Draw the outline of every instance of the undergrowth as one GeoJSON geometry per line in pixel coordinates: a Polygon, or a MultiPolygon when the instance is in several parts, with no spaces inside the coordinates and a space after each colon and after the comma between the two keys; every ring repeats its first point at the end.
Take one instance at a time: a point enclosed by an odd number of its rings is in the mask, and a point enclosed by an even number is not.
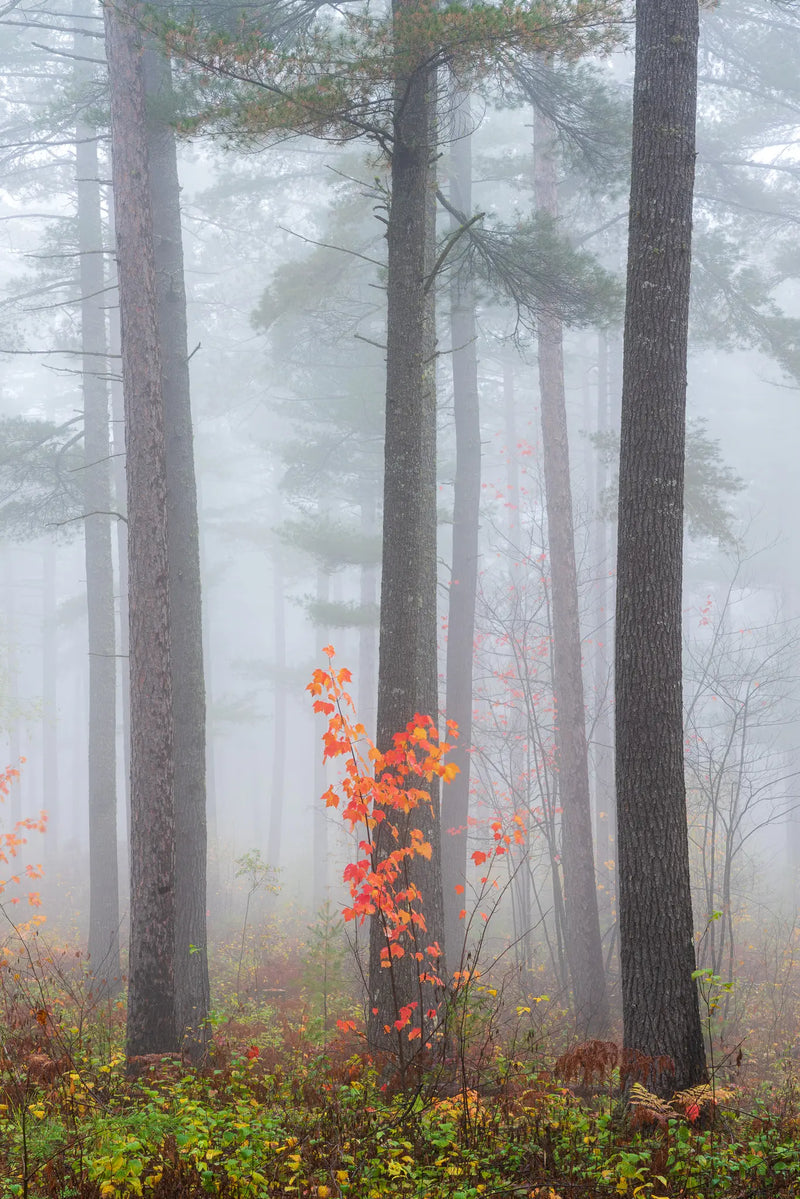
{"type": "Polygon", "coordinates": [[[800,1116],[792,1064],[785,1061],[770,1075],[746,1079],[730,1060],[727,1078],[664,1102],[649,1094],[612,1041],[565,1046],[565,1032],[541,1014],[547,1006],[483,981],[458,1002],[470,1012],[450,1058],[417,1074],[414,1085],[396,1093],[385,1082],[384,1062],[369,1054],[358,1031],[358,1001],[326,915],[314,930],[276,920],[271,930],[271,962],[253,948],[250,992],[233,985],[239,957],[235,936],[215,954],[226,1007],[215,1012],[208,1060],[198,1069],[169,1057],[140,1059],[127,1071],[123,1051],[124,1001],[94,998],[80,957],[47,949],[38,930],[29,931],[0,967],[0,1198],[97,1199],[102,1196],[183,1199],[211,1195],[243,1199],[271,1196],[436,1199],[513,1196],[570,1199],[623,1195],[641,1199],[770,1199],[800,1195],[800,1116]],[[342,1013],[345,1032],[330,1028],[330,1013],[342,1013]],[[319,970],[319,956],[330,957],[330,970],[319,970]],[[620,1098],[624,1081],[631,1101],[620,1098]]]}

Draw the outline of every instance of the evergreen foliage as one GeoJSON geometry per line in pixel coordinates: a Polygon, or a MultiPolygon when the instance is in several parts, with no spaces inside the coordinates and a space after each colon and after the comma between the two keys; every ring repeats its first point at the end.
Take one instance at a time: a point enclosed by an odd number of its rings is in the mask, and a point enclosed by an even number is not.
{"type": "Polygon", "coordinates": [[[43,535],[72,536],[79,532],[84,508],[81,471],[83,466],[82,433],[73,422],[59,425],[53,422],[19,416],[0,419],[0,535],[22,542],[43,535]]]}

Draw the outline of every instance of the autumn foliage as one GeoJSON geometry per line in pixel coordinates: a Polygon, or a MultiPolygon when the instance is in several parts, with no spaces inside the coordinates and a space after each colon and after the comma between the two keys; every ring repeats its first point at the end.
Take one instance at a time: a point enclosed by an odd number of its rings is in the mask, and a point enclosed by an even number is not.
{"type": "MultiPolygon", "coordinates": [[[[307,689],[314,698],[314,711],[328,717],[328,727],[324,735],[324,760],[344,757],[345,773],[340,783],[330,786],[323,797],[327,807],[341,808],[342,818],[358,836],[358,858],[346,866],[344,876],[353,902],[342,910],[346,921],[378,918],[386,942],[381,951],[382,965],[390,969],[395,960],[412,952],[419,964],[419,981],[443,989],[444,983],[436,971],[441,952],[438,942],[427,943],[423,898],[417,886],[409,879],[407,866],[417,855],[430,860],[433,849],[419,829],[397,819],[432,801],[427,786],[435,776],[449,782],[459,770],[455,764],[443,762],[450,745],[440,739],[432,717],[418,713],[393,739],[393,747],[385,753],[377,749],[355,717],[354,701],[345,689],[352,676],[347,668],[334,669],[334,647],[326,646],[329,668],[316,670],[307,689]],[[391,850],[379,853],[376,832],[382,823],[389,827],[391,850]]],[[[398,1032],[411,1025],[416,1001],[399,1008],[393,1025],[398,1032]]],[[[421,1027],[417,1024],[408,1031],[409,1041],[421,1036],[421,1027]]],[[[450,736],[458,735],[454,722],[447,722],[450,736]]],[[[425,1013],[431,1019],[437,1012],[425,1013]]]]}
{"type": "MultiPolygon", "coordinates": [[[[27,842],[25,833],[31,831],[44,832],[46,827],[46,813],[42,811],[38,819],[26,818],[16,821],[11,831],[0,833],[0,863],[9,867],[27,842]]],[[[7,798],[12,784],[19,776],[19,771],[16,767],[8,766],[0,774],[0,802],[7,798]]],[[[0,895],[4,894],[10,885],[20,886],[22,879],[22,873],[15,873],[7,877],[0,877],[0,895]]],[[[28,863],[23,870],[27,879],[34,880],[41,878],[42,870],[41,865],[28,863]]],[[[29,904],[34,907],[40,907],[40,897],[38,891],[29,891],[27,896],[29,904]]],[[[20,896],[11,896],[9,902],[15,905],[20,903],[20,896]]]]}

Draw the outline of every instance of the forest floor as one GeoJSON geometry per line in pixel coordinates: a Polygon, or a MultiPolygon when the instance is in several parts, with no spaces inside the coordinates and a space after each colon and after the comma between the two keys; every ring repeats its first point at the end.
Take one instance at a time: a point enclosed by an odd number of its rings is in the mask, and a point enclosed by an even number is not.
{"type": "Polygon", "coordinates": [[[788,980],[771,979],[756,1010],[757,991],[748,992],[750,1020],[746,1040],[735,1042],[716,1011],[707,1011],[717,1062],[713,1085],[662,1104],[642,1091],[632,1105],[621,1101],[616,1051],[610,1042],[570,1045],[568,1017],[534,982],[526,991],[477,979],[454,1024],[453,1050],[445,1063],[406,1080],[405,1088],[386,1082],[386,1065],[370,1056],[359,1033],[360,1015],[340,926],[327,918],[312,929],[273,916],[217,945],[212,958],[215,1005],[208,1056],[199,1068],[175,1058],[138,1059],[135,1077],[124,1058],[124,997],[93,997],[79,954],[51,948],[35,930],[7,946],[0,977],[0,1198],[97,1199],[102,1196],[140,1196],[144,1199],[193,1199],[208,1195],[245,1199],[285,1196],[314,1199],[500,1199],[580,1199],[620,1195],[642,1199],[774,1199],[800,1195],[800,1092],[789,1036],[788,980]]]}

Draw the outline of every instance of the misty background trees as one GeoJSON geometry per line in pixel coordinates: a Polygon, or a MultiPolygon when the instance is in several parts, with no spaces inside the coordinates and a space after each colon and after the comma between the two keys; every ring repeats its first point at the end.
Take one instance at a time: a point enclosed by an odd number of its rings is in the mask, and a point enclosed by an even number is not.
{"type": "MultiPolygon", "coordinates": [[[[620,430],[633,55],[629,30],[610,3],[484,48],[433,23],[434,55],[405,46],[400,3],[394,33],[377,18],[360,26],[314,6],[266,6],[242,19],[224,6],[180,7],[146,33],[123,6],[58,10],[18,4],[2,12],[3,130],[0,487],[6,759],[27,758],[6,819],[46,809],[44,904],[53,928],[74,920],[103,986],[129,976],[133,1054],[203,1039],[209,996],[206,914],[217,931],[235,919],[236,859],[257,848],[311,923],[325,901],[338,908],[350,842],[318,799],[329,780],[303,688],[328,641],[354,673],[359,714],[382,748],[416,711],[459,720],[461,778],[444,790],[429,880],[430,930],[457,971],[479,940],[468,918],[481,875],[471,860],[494,820],[524,819],[524,843],[507,854],[507,885],[480,952],[511,950],[520,997],[556,987],[579,1033],[606,1032],[619,1005],[616,820],[632,830],[636,804],[664,783],[665,759],[647,782],[624,759],[618,813],[613,768],[616,505],[652,518],[654,502],[633,498],[631,456],[645,436],[620,430]],[[163,1037],[153,1039],[153,969],[137,999],[138,952],[163,969],[163,1037]],[[404,50],[391,69],[378,66],[390,37],[404,50]],[[298,109],[296,63],[313,79],[298,109]],[[347,81],[331,90],[340,54],[347,81]]],[[[757,903],[764,931],[795,911],[800,844],[794,739],[798,600],[794,454],[797,414],[796,210],[797,14],[768,0],[733,0],[701,11],[684,520],[677,505],[680,450],[666,476],[665,425],[642,478],[672,488],[673,554],[686,550],[679,623],[670,630],[673,699],[684,645],[684,728],[672,711],[672,810],[687,843],[698,962],[726,975],[736,970],[734,914],[757,903]]],[[[618,634],[627,646],[659,647],[629,620],[662,620],[652,594],[666,539],[645,529],[653,560],[629,556],[618,634]]],[[[676,865],[665,854],[662,877],[634,846],[621,861],[646,927],[677,904],[676,865]]],[[[681,365],[632,367],[632,353],[652,339],[629,323],[625,338],[625,395],[636,372],[681,388],[681,365]]],[[[666,727],[649,699],[633,693],[617,713],[627,734],[637,714],[666,727]]],[[[638,685],[656,681],[656,670],[617,657],[617,671],[638,685]]],[[[661,197],[670,166],[660,151],[654,165],[661,197]]]]}

